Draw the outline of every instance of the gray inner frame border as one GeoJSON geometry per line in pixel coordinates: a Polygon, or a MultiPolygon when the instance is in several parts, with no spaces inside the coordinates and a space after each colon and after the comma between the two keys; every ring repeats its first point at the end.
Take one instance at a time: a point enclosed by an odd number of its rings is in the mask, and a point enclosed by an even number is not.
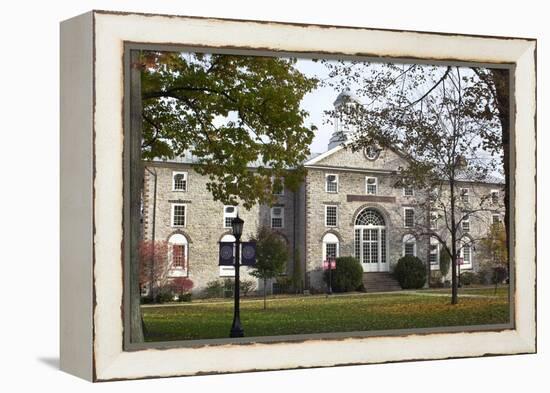
{"type": "Polygon", "coordinates": [[[123,55],[123,81],[124,85],[123,102],[123,140],[123,254],[122,258],[123,278],[123,304],[121,309],[123,320],[123,351],[132,351],[150,349],[195,348],[232,344],[249,345],[257,343],[269,344],[286,343],[298,343],[310,340],[340,340],[352,338],[389,337],[443,333],[456,333],[511,330],[515,328],[515,243],[516,235],[514,219],[515,215],[515,178],[516,160],[515,143],[516,139],[515,126],[515,63],[485,63],[464,61],[405,57],[396,58],[364,55],[352,55],[340,53],[292,52],[272,49],[240,47],[219,47],[166,43],[146,43],[125,41],[123,55]],[[129,181],[131,177],[129,149],[133,135],[130,128],[130,52],[139,50],[183,52],[193,52],[256,56],[293,57],[308,59],[349,60],[409,64],[413,63],[418,64],[484,67],[505,69],[509,70],[510,86],[509,95],[510,99],[509,182],[506,186],[506,192],[509,192],[509,206],[506,206],[509,217],[509,233],[510,237],[508,254],[510,266],[509,296],[509,322],[504,324],[473,325],[420,328],[340,332],[254,337],[164,341],[136,343],[131,342],[128,326],[130,325],[130,284],[129,268],[130,260],[130,213],[129,202],[130,198],[129,181]]]}

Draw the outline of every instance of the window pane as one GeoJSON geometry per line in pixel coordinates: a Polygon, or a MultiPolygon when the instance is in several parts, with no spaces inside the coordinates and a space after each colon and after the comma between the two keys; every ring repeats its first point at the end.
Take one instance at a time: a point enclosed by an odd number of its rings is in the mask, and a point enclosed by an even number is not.
{"type": "Polygon", "coordinates": [[[185,205],[175,205],[173,209],[173,225],[178,226],[184,226],[185,224],[185,205]]]}
{"type": "Polygon", "coordinates": [[[405,226],[408,227],[413,227],[414,225],[414,210],[412,209],[405,209],[404,214],[405,212],[405,226]]]}
{"type": "Polygon", "coordinates": [[[325,251],[326,257],[327,260],[334,259],[337,257],[337,244],[335,243],[326,243],[326,247],[325,251]]]}
{"type": "Polygon", "coordinates": [[[325,218],[326,222],[326,226],[337,226],[337,207],[335,206],[326,206],[326,216],[325,218]]]}
{"type": "Polygon", "coordinates": [[[185,191],[186,189],[186,179],[184,174],[176,174],[174,177],[174,190],[185,191]]]}

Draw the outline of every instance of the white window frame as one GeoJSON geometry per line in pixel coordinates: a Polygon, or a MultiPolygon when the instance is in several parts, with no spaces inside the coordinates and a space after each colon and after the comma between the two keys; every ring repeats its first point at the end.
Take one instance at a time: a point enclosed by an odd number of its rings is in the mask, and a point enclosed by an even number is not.
{"type": "Polygon", "coordinates": [[[330,193],[338,193],[339,191],[339,176],[338,174],[330,173],[326,173],[325,176],[325,192],[330,193]],[[335,176],[336,190],[337,191],[329,191],[328,188],[328,176],[335,176]]]}
{"type": "Polygon", "coordinates": [[[490,192],[491,204],[494,205],[498,205],[500,200],[500,190],[494,189],[493,188],[490,192]],[[495,193],[496,195],[496,202],[494,201],[493,196],[495,193]]]}
{"type": "Polygon", "coordinates": [[[415,193],[413,187],[403,187],[403,196],[406,197],[413,197],[415,193]],[[410,190],[411,192],[411,194],[409,195],[407,195],[407,190],[410,190]]]}
{"type": "Polygon", "coordinates": [[[271,228],[276,229],[283,229],[284,227],[284,209],[285,211],[284,207],[279,206],[275,206],[270,209],[270,224],[271,228]],[[273,219],[276,218],[281,218],[281,226],[279,227],[274,227],[273,224],[273,219]],[[274,209],[281,209],[281,211],[280,216],[274,216],[274,209]]]}
{"type": "Polygon", "coordinates": [[[403,210],[403,224],[405,228],[411,228],[415,226],[416,220],[415,213],[415,209],[411,207],[404,207],[403,210]],[[413,212],[413,224],[410,226],[407,225],[407,211],[409,210],[413,212]]]}
{"type": "Polygon", "coordinates": [[[461,245],[460,252],[459,254],[463,261],[463,265],[460,265],[460,269],[472,269],[473,267],[473,257],[474,249],[473,244],[469,239],[463,243],[467,243],[469,247],[470,251],[470,260],[468,264],[465,263],[464,258],[464,244],[461,245]]]}
{"type": "Polygon", "coordinates": [[[327,233],[323,236],[322,243],[322,261],[324,261],[327,259],[326,248],[327,244],[335,244],[336,246],[336,258],[340,257],[339,256],[339,240],[337,236],[335,234],[331,233],[327,233]]]}
{"type": "Polygon", "coordinates": [[[417,257],[417,241],[415,236],[411,234],[408,234],[403,237],[402,242],[402,256],[405,256],[405,248],[407,244],[413,244],[413,256],[417,257]]]}
{"type": "Polygon", "coordinates": [[[169,256],[170,270],[169,275],[172,277],[187,276],[189,265],[189,242],[186,236],[180,233],[175,233],[168,239],[168,243],[170,247],[168,251],[169,252],[169,256]],[[185,266],[174,266],[173,261],[173,245],[184,246],[184,254],[185,266]]]}
{"type": "Polygon", "coordinates": [[[428,263],[429,263],[432,270],[439,270],[440,262],[440,243],[436,240],[431,240],[429,246],[429,252],[428,263]],[[436,250],[436,254],[435,263],[430,262],[430,256],[435,254],[432,254],[432,246],[435,246],[436,250]]]}
{"type": "Polygon", "coordinates": [[[464,188],[460,188],[460,198],[461,202],[465,203],[469,203],[470,201],[470,197],[469,199],[470,193],[470,189],[466,187],[462,187],[464,188]]]}
{"type": "Polygon", "coordinates": [[[366,176],[365,179],[365,191],[366,195],[378,195],[378,178],[376,177],[370,176],[366,176]],[[369,185],[368,182],[370,179],[374,179],[374,183],[375,191],[374,193],[369,193],[368,189],[369,185]]]}
{"type": "Polygon", "coordinates": [[[188,172],[186,171],[172,171],[172,191],[177,192],[187,192],[189,184],[188,176],[188,172]],[[184,175],[185,185],[185,189],[177,189],[176,186],[175,181],[175,177],[179,174],[184,175]]]}
{"type": "Polygon", "coordinates": [[[325,227],[337,227],[339,222],[338,218],[339,208],[338,210],[338,205],[325,205],[325,227]],[[330,225],[327,223],[328,215],[328,209],[329,207],[333,207],[336,208],[336,222],[334,225],[330,225]]]}
{"type": "Polygon", "coordinates": [[[177,228],[186,227],[187,222],[188,214],[187,204],[183,203],[172,203],[171,206],[171,214],[170,219],[171,227],[177,228]],[[184,224],[182,225],[175,225],[174,223],[174,219],[175,207],[177,206],[184,206],[184,224]]]}
{"type": "Polygon", "coordinates": [[[470,233],[471,231],[471,224],[469,215],[463,218],[461,222],[461,229],[463,233],[470,233]],[[467,229],[465,229],[464,224],[467,224],[467,229]]]}
{"type": "Polygon", "coordinates": [[[430,212],[429,223],[429,229],[432,230],[437,230],[438,228],[439,215],[436,211],[432,211],[430,212]]]}
{"type": "Polygon", "coordinates": [[[238,211],[238,206],[230,205],[224,205],[223,208],[223,228],[231,228],[231,225],[227,226],[226,225],[226,218],[233,218],[237,217],[238,211]],[[233,215],[228,215],[226,212],[226,208],[229,207],[234,207],[235,209],[233,215]]]}

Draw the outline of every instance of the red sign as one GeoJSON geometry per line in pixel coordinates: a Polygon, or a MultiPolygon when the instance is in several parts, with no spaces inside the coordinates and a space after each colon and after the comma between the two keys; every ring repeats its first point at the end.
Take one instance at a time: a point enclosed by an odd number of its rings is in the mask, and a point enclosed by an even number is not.
{"type": "Polygon", "coordinates": [[[335,270],[336,268],[336,260],[332,259],[333,260],[327,260],[323,261],[323,270],[328,270],[330,267],[330,270],[335,270]]]}

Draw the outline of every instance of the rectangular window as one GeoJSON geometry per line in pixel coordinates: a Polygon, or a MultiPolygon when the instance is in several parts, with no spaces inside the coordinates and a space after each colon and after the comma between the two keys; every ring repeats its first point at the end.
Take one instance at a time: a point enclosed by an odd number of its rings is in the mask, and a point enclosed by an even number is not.
{"type": "Polygon", "coordinates": [[[431,211],[433,212],[430,212],[430,229],[433,230],[437,230],[438,224],[438,214],[439,213],[431,211]]]}
{"type": "Polygon", "coordinates": [[[231,228],[232,221],[237,215],[238,209],[236,206],[226,205],[223,212],[224,214],[224,228],[231,228]]]}
{"type": "Polygon", "coordinates": [[[330,227],[336,227],[337,225],[337,206],[328,205],[326,206],[325,207],[325,226],[330,227]]]}
{"type": "Polygon", "coordinates": [[[414,209],[412,208],[404,208],[404,226],[408,228],[410,228],[414,226],[415,224],[415,216],[414,209]]]}
{"type": "Polygon", "coordinates": [[[438,265],[439,263],[439,244],[434,244],[433,242],[430,246],[429,259],[430,265],[438,265]]]}
{"type": "Polygon", "coordinates": [[[334,174],[326,174],[325,177],[326,182],[325,183],[325,189],[327,193],[337,193],[338,191],[338,175],[334,174]]]}
{"type": "Polygon", "coordinates": [[[282,180],[282,179],[275,180],[277,179],[273,178],[272,179],[272,190],[273,195],[277,195],[280,196],[284,195],[284,184],[282,180]]]}
{"type": "Polygon", "coordinates": [[[326,260],[329,260],[336,259],[337,255],[337,244],[335,243],[326,243],[325,246],[326,247],[325,250],[326,260]]]}
{"type": "Polygon", "coordinates": [[[470,230],[470,223],[469,216],[465,216],[462,221],[462,231],[465,232],[469,232],[470,230]]]}
{"type": "Polygon", "coordinates": [[[284,208],[282,207],[273,207],[271,210],[271,227],[274,228],[283,228],[284,226],[284,208]]]}
{"type": "Polygon", "coordinates": [[[173,191],[187,191],[187,172],[172,172],[172,179],[173,191]]]}
{"type": "Polygon", "coordinates": [[[415,243],[411,242],[408,242],[404,244],[404,255],[407,256],[415,256],[415,243]]]}
{"type": "Polygon", "coordinates": [[[472,261],[471,254],[471,246],[468,244],[467,244],[463,246],[462,250],[463,260],[463,264],[466,265],[471,265],[471,259],[472,261]]]}
{"type": "Polygon", "coordinates": [[[184,204],[172,204],[172,226],[177,227],[182,227],[186,225],[186,205],[184,204]]]}
{"type": "Polygon", "coordinates": [[[366,177],[366,193],[369,195],[376,195],[377,193],[377,178],[375,177],[366,177]]]}
{"type": "Polygon", "coordinates": [[[497,190],[491,190],[491,202],[493,205],[497,205],[499,202],[499,191],[497,190]]]}
{"type": "Polygon", "coordinates": [[[462,202],[467,203],[469,202],[469,189],[467,188],[461,188],[460,191],[460,197],[462,202]]]}
{"type": "Polygon", "coordinates": [[[414,196],[414,191],[413,187],[404,187],[403,190],[403,195],[409,197],[414,196]]]}
{"type": "Polygon", "coordinates": [[[174,244],[172,247],[172,266],[178,268],[185,268],[186,266],[185,255],[185,245],[174,244]]]}

